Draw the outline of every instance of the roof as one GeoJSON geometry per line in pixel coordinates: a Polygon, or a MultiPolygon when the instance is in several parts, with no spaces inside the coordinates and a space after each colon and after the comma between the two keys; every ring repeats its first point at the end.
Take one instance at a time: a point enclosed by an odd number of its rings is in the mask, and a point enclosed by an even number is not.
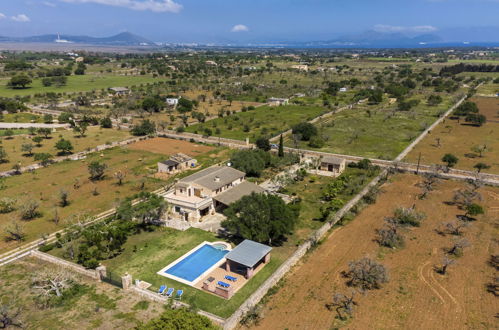
{"type": "Polygon", "coordinates": [[[169,166],[174,166],[179,164],[178,162],[170,159],[166,160],[159,163],[169,166]]]}
{"type": "Polygon", "coordinates": [[[198,172],[184,178],[179,181],[179,183],[194,183],[202,186],[207,188],[211,190],[215,190],[224,186],[236,180],[245,176],[245,173],[243,172],[227,166],[214,166],[198,172]]]}
{"type": "Polygon", "coordinates": [[[323,163],[333,164],[337,164],[339,165],[344,163],[345,161],[345,159],[331,156],[326,156],[321,159],[322,164],[323,163]]]}
{"type": "Polygon", "coordinates": [[[120,92],[129,91],[129,89],[124,87],[113,87],[109,88],[109,89],[116,92],[120,92]]]}
{"type": "Polygon", "coordinates": [[[246,239],[227,254],[225,255],[226,259],[236,262],[247,267],[252,267],[256,265],[259,261],[269,253],[272,249],[271,247],[251,240],[246,239]]]}
{"type": "Polygon", "coordinates": [[[245,181],[236,186],[212,198],[227,206],[239,200],[243,197],[252,193],[262,193],[266,190],[253,183],[245,181]]]}
{"type": "Polygon", "coordinates": [[[182,153],[178,153],[171,156],[170,157],[171,160],[181,163],[179,162],[186,162],[194,159],[192,157],[182,153]]]}

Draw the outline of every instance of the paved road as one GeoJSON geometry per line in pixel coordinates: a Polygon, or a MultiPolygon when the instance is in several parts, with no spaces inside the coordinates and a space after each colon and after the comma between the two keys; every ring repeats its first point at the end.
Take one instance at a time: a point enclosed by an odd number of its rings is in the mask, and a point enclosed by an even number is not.
{"type": "Polygon", "coordinates": [[[34,123],[8,123],[0,122],[0,129],[26,129],[31,127],[38,128],[68,128],[71,126],[68,124],[54,124],[34,123]]]}

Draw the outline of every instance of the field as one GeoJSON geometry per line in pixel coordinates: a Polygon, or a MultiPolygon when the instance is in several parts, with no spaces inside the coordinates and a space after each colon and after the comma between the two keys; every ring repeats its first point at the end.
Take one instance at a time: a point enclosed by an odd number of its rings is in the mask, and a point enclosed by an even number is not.
{"type": "Polygon", "coordinates": [[[54,265],[32,258],[25,258],[14,263],[3,267],[0,273],[0,280],[2,287],[0,294],[0,303],[9,305],[13,308],[21,308],[20,318],[24,328],[31,329],[109,329],[113,328],[120,329],[131,328],[140,323],[145,322],[159,315],[164,308],[160,304],[142,300],[136,295],[124,292],[107,284],[97,283],[81,276],[77,281],[79,285],[84,285],[79,294],[66,300],[59,306],[46,309],[40,308],[35,304],[33,291],[31,287],[31,275],[42,270],[54,269],[54,265]]]}
{"type": "Polygon", "coordinates": [[[365,105],[359,105],[350,110],[346,110],[320,121],[316,125],[319,130],[319,134],[325,138],[325,146],[319,149],[309,147],[308,142],[300,141],[297,146],[290,136],[285,141],[286,146],[343,154],[362,156],[371,158],[392,159],[396,156],[427,127],[437,119],[437,115],[450,107],[454,102],[452,98],[443,95],[444,103],[433,107],[425,105],[424,100],[412,111],[396,111],[393,106],[383,105],[374,107],[365,105]]]}
{"type": "Polygon", "coordinates": [[[487,264],[491,254],[497,253],[497,220],[499,204],[499,189],[487,187],[479,190],[485,200],[479,203],[488,207],[487,215],[477,217],[465,231],[464,236],[470,241],[471,245],[444,276],[435,273],[432,267],[440,264],[445,248],[451,247],[453,237],[438,235],[435,230],[442,221],[449,221],[464,213],[455,206],[446,204],[452,197],[454,191],[464,184],[448,180],[440,182],[426,200],[416,198],[421,189],[415,185],[420,181],[419,177],[411,175],[397,175],[384,185],[376,203],[365,208],[354,220],[336,229],[287,276],[277,292],[267,298],[262,311],[263,319],[254,327],[260,329],[331,329],[343,327],[350,329],[461,329],[494,328],[496,323],[496,296],[485,291],[485,284],[493,279],[494,269],[487,264]],[[384,264],[389,270],[389,282],[380,289],[356,295],[358,304],[355,308],[354,317],[346,323],[338,321],[334,310],[328,310],[325,305],[330,303],[334,292],[349,293],[351,289],[347,287],[341,273],[348,269],[348,262],[368,256],[384,264]],[[426,218],[420,227],[404,231],[406,246],[399,250],[382,248],[374,241],[376,229],[382,226],[384,218],[391,215],[397,206],[411,207],[414,203],[417,210],[425,212],[426,218]]]}
{"type": "Polygon", "coordinates": [[[471,100],[476,102],[482,114],[486,115],[488,122],[481,127],[476,127],[459,123],[455,120],[447,119],[436,128],[411,151],[405,160],[416,163],[421,152],[421,163],[426,164],[442,164],[441,158],[447,153],[451,153],[455,155],[459,158],[456,168],[468,170],[474,170],[473,166],[481,161],[492,167],[483,171],[499,174],[499,98],[476,98],[471,100]],[[471,149],[478,145],[486,145],[488,150],[481,157],[471,149]],[[440,146],[438,146],[437,139],[440,139],[440,146]]]}
{"type": "Polygon", "coordinates": [[[9,97],[31,95],[38,93],[46,93],[50,92],[61,93],[85,92],[95,90],[106,89],[110,87],[123,87],[155,82],[162,80],[148,75],[140,76],[130,76],[105,74],[103,75],[88,74],[78,76],[74,75],[68,76],[67,86],[55,87],[57,86],[44,87],[41,82],[41,79],[34,79],[31,87],[24,89],[11,89],[6,86],[8,79],[0,79],[0,97],[9,97]]]}
{"type": "MultiPolygon", "coordinates": [[[[50,139],[44,139],[41,143],[41,147],[33,147],[33,153],[49,153],[55,156],[57,151],[54,146],[61,137],[70,141],[74,148],[73,152],[78,152],[101,145],[112,142],[124,140],[132,137],[128,131],[109,129],[103,129],[96,126],[94,127],[89,127],[86,133],[85,137],[76,137],[73,131],[69,130],[60,130],[52,134],[50,139]]],[[[10,170],[14,164],[19,163],[23,166],[31,164],[35,162],[32,156],[25,156],[21,150],[22,144],[29,143],[36,145],[31,139],[30,135],[19,136],[8,139],[5,138],[0,141],[0,146],[3,146],[8,156],[9,162],[0,164],[0,171],[10,170]]]]}
{"type": "Polygon", "coordinates": [[[29,113],[21,112],[20,113],[10,114],[12,113],[0,115],[0,122],[11,123],[43,123],[43,117],[38,115],[33,114],[29,113]]]}
{"type": "Polygon", "coordinates": [[[484,84],[477,89],[477,93],[478,95],[491,96],[495,96],[498,92],[499,94],[499,83],[488,83],[484,84]]]}
{"type": "Polygon", "coordinates": [[[140,150],[166,155],[171,155],[177,153],[183,153],[188,155],[192,157],[195,157],[199,155],[210,151],[215,148],[209,146],[191,143],[186,141],[181,140],[177,140],[165,138],[153,138],[146,140],[140,141],[129,146],[130,149],[135,150],[140,150]]]}
{"type": "MultiPolygon", "coordinates": [[[[2,181],[2,196],[8,196],[17,200],[18,207],[27,200],[36,200],[40,205],[39,210],[41,214],[38,218],[28,221],[22,221],[26,234],[26,241],[37,239],[43,234],[51,233],[87,216],[92,216],[114,207],[118,201],[141,191],[140,187],[144,181],[144,190],[151,191],[159,188],[168,182],[152,178],[151,174],[156,173],[157,162],[165,159],[164,155],[144,151],[125,148],[113,148],[101,152],[91,154],[81,161],[64,161],[33,172],[7,178],[2,181]],[[87,165],[94,160],[101,161],[108,166],[105,179],[93,182],[89,180],[87,165]],[[59,207],[58,202],[61,189],[68,192],[70,204],[65,207],[59,207]],[[119,170],[123,171],[127,174],[123,183],[120,187],[112,175],[119,170]],[[58,224],[54,223],[54,213],[56,209],[60,220],[58,224]]],[[[197,156],[198,162],[203,166],[208,166],[219,162],[226,157],[224,148],[218,148],[197,156]]],[[[3,235],[3,229],[11,223],[12,219],[19,219],[19,209],[6,214],[0,214],[0,226],[3,235]]],[[[12,248],[18,245],[13,242],[7,242],[2,239],[0,243],[0,248],[12,248]]],[[[171,176],[170,181],[175,178],[171,176]]]]}
{"type": "Polygon", "coordinates": [[[263,106],[251,111],[243,112],[227,117],[221,118],[217,118],[203,124],[198,124],[187,127],[185,131],[201,134],[207,134],[207,130],[211,131],[212,135],[227,138],[242,140],[249,136],[250,141],[254,141],[260,136],[276,135],[289,129],[296,124],[301,122],[310,120],[327,111],[325,108],[314,106],[301,106],[289,105],[276,107],[263,106]]]}

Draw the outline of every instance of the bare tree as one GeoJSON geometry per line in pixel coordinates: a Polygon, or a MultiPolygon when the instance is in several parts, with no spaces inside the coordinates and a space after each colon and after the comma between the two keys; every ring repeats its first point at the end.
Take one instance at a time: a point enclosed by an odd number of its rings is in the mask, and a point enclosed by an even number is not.
{"type": "Polygon", "coordinates": [[[382,246],[393,248],[402,247],[404,244],[404,238],[399,232],[399,227],[397,222],[392,218],[385,218],[385,226],[380,229],[376,230],[377,236],[376,241],[382,246]]]}
{"type": "Polygon", "coordinates": [[[69,192],[63,189],[61,189],[59,193],[59,204],[61,207],[65,207],[65,206],[69,205],[69,192]]]}
{"type": "Polygon", "coordinates": [[[377,289],[381,287],[381,284],[388,282],[388,272],[386,268],[381,264],[367,257],[354,261],[349,262],[349,271],[345,274],[349,279],[348,284],[352,286],[361,288],[363,290],[377,289]]]}
{"type": "Polygon", "coordinates": [[[442,260],[441,264],[439,267],[435,267],[435,271],[440,274],[444,275],[447,273],[448,267],[456,263],[454,259],[451,259],[446,256],[444,256],[442,260]]]}
{"type": "Polygon", "coordinates": [[[423,180],[420,184],[421,189],[422,187],[422,192],[419,196],[419,199],[425,199],[429,193],[430,192],[434,190],[434,185],[439,182],[439,180],[438,173],[434,172],[423,173],[423,180]]]}
{"type": "MultiPolygon", "coordinates": [[[[452,198],[452,203],[456,205],[460,208],[463,209],[470,205],[476,200],[482,200],[482,197],[480,193],[475,189],[471,188],[472,189],[460,189],[454,193],[453,200],[452,198]]],[[[471,182],[475,182],[474,180],[471,182]]]]}
{"type": "Polygon", "coordinates": [[[12,220],[10,224],[4,228],[4,231],[6,235],[5,238],[6,241],[22,241],[24,240],[26,235],[24,227],[24,225],[18,221],[14,220],[12,220]]]}
{"type": "Polygon", "coordinates": [[[468,222],[458,221],[454,220],[456,221],[446,222],[441,223],[444,227],[444,233],[446,232],[452,235],[460,236],[463,232],[462,233],[463,229],[469,226],[468,222]]]}
{"type": "Polygon", "coordinates": [[[21,313],[21,309],[12,307],[7,305],[0,305],[0,329],[5,329],[11,327],[22,328],[23,326],[22,322],[20,321],[19,317],[21,313]]]}
{"type": "Polygon", "coordinates": [[[348,296],[342,293],[335,293],[333,296],[332,302],[325,306],[330,310],[335,310],[338,316],[341,320],[345,320],[353,314],[354,306],[358,305],[354,299],[355,295],[354,290],[348,296]]]}
{"type": "Polygon", "coordinates": [[[489,260],[488,262],[490,266],[495,268],[495,270],[499,271],[499,255],[491,255],[489,260]]]}
{"type": "Polygon", "coordinates": [[[61,268],[55,269],[44,269],[34,274],[32,281],[32,287],[36,292],[36,299],[39,304],[44,307],[50,306],[53,297],[60,297],[63,295],[64,291],[72,287],[75,283],[74,275],[70,272],[61,268]]]}
{"type": "Polygon", "coordinates": [[[492,281],[486,284],[486,287],[487,291],[493,294],[497,297],[499,296],[499,277],[495,276],[492,281]]]}
{"type": "Polygon", "coordinates": [[[123,180],[124,180],[126,176],[126,172],[124,171],[118,170],[118,171],[114,173],[114,176],[117,180],[118,181],[117,184],[121,186],[123,184],[123,180]]]}
{"type": "Polygon", "coordinates": [[[464,249],[465,248],[470,246],[471,245],[468,240],[463,238],[464,239],[455,240],[453,245],[451,248],[447,249],[447,253],[459,257],[457,256],[462,256],[464,249]]]}
{"type": "Polygon", "coordinates": [[[20,211],[21,219],[25,220],[29,220],[33,219],[39,215],[39,211],[38,210],[40,203],[37,201],[33,199],[29,198],[23,203],[22,203],[20,207],[20,211]]]}

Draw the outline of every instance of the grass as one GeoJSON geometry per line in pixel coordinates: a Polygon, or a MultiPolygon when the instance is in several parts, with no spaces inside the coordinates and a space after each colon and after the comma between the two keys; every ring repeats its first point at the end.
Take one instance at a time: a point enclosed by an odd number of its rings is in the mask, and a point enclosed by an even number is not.
{"type": "Polygon", "coordinates": [[[8,97],[32,95],[39,93],[46,93],[50,92],[61,93],[66,93],[85,92],[95,90],[105,89],[117,86],[123,87],[155,82],[161,80],[158,78],[154,78],[148,75],[138,76],[125,76],[109,74],[87,74],[80,76],[72,75],[68,77],[67,85],[59,87],[54,86],[46,87],[42,86],[41,79],[34,79],[29,88],[23,89],[11,89],[6,86],[9,79],[0,79],[0,97],[8,97]]]}
{"type": "Polygon", "coordinates": [[[254,141],[260,136],[277,135],[282,132],[289,129],[296,124],[301,122],[310,120],[327,111],[325,108],[314,106],[303,106],[289,105],[276,107],[263,106],[251,111],[243,112],[227,117],[214,119],[208,122],[187,127],[186,131],[201,134],[205,134],[207,129],[211,130],[214,136],[242,140],[249,136],[250,141],[254,141]],[[245,133],[245,126],[247,131],[245,133]]]}
{"type": "Polygon", "coordinates": [[[12,113],[1,115],[0,118],[0,122],[11,123],[43,123],[43,117],[41,116],[29,113],[21,112],[22,113],[18,113],[10,114],[12,113]]]}
{"type": "MultiPolygon", "coordinates": [[[[41,146],[33,148],[33,153],[49,153],[55,156],[58,153],[54,146],[61,137],[65,139],[70,140],[74,148],[73,152],[78,152],[111,142],[121,141],[132,137],[128,131],[109,129],[103,129],[96,126],[94,127],[89,127],[85,137],[76,137],[72,130],[60,130],[52,134],[50,139],[45,139],[41,142],[41,146]]],[[[0,144],[8,154],[9,163],[0,164],[0,171],[10,170],[14,164],[19,163],[24,166],[35,162],[33,157],[24,156],[21,150],[21,145],[27,143],[36,144],[31,140],[32,136],[16,136],[11,139],[6,139],[0,140],[0,144]]],[[[27,130],[20,130],[25,132],[27,130]]]]}
{"type": "MultiPolygon", "coordinates": [[[[478,94],[490,95],[494,95],[497,93],[499,93],[499,84],[497,83],[486,83],[488,84],[484,84],[478,88],[477,93],[478,94]]],[[[498,76],[499,78],[499,73],[498,76]]]]}
{"type": "MultiPolygon", "coordinates": [[[[407,112],[395,111],[387,107],[375,109],[365,106],[357,106],[351,110],[344,111],[317,123],[321,135],[326,138],[325,146],[321,148],[312,148],[308,146],[308,142],[300,141],[298,147],[308,149],[373,158],[392,159],[397,155],[428,126],[437,119],[437,115],[450,107],[453,102],[451,97],[443,95],[444,102],[438,106],[431,107],[424,104],[424,100],[412,111],[407,112]],[[369,108],[371,112],[371,116],[366,112],[369,108]]],[[[284,143],[288,146],[295,147],[294,143],[289,136],[284,143]]],[[[417,96],[422,99],[422,94],[417,96]]]]}

